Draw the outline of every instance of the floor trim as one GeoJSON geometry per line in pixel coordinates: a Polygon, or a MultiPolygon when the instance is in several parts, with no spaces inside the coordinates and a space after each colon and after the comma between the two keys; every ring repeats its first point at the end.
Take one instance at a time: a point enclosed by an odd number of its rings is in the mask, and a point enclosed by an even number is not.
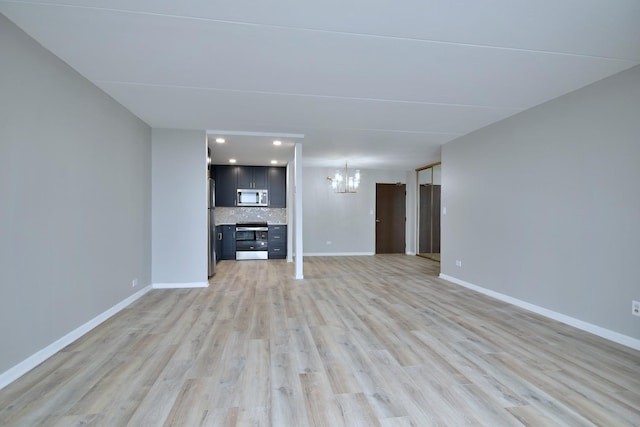
{"type": "Polygon", "coordinates": [[[191,282],[189,283],[156,283],[152,284],[152,289],[172,289],[193,288],[204,288],[208,287],[208,282],[191,282]]]}
{"type": "Polygon", "coordinates": [[[311,257],[316,256],[372,256],[376,254],[372,252],[328,252],[326,253],[304,253],[303,256],[307,256],[311,257]]]}
{"type": "Polygon", "coordinates": [[[456,278],[442,273],[439,273],[440,278],[491,297],[511,304],[546,317],[574,327],[636,350],[640,350],[640,340],[619,333],[548,309],[493,291],[456,278]]]}
{"type": "Polygon", "coordinates": [[[123,300],[115,305],[59,339],[11,368],[0,375],[0,390],[16,380],[65,347],[78,339],[143,296],[145,294],[153,288],[150,285],[123,300]]]}

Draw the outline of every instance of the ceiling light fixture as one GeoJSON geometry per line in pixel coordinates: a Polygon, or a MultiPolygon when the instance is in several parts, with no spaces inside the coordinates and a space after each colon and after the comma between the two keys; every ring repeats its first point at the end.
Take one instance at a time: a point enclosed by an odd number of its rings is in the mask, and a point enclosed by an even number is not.
{"type": "Polygon", "coordinates": [[[279,140],[274,140],[273,143],[273,145],[278,146],[279,146],[283,143],[279,140]]]}
{"type": "Polygon", "coordinates": [[[229,163],[236,163],[236,159],[232,158],[230,160],[229,158],[229,163]]]}
{"type": "Polygon", "coordinates": [[[276,160],[271,160],[271,162],[270,163],[275,165],[276,164],[279,162],[276,160]]]}
{"type": "Polygon", "coordinates": [[[331,186],[335,193],[354,193],[358,192],[360,181],[360,172],[357,168],[353,176],[349,176],[349,172],[348,167],[346,162],[343,170],[336,170],[334,177],[327,177],[326,180],[330,182],[331,186]]]}
{"type": "Polygon", "coordinates": [[[223,138],[217,138],[216,137],[215,142],[220,144],[225,143],[225,139],[223,138]]]}

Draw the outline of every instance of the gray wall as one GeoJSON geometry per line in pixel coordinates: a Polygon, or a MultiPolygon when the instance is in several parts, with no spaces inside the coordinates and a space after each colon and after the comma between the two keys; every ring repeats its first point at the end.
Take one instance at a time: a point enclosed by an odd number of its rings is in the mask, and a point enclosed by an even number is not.
{"type": "Polygon", "coordinates": [[[304,191],[303,198],[303,228],[304,254],[375,254],[375,229],[376,183],[395,183],[399,182],[407,184],[407,222],[406,239],[408,252],[415,252],[415,172],[361,169],[361,188],[357,194],[335,194],[325,177],[335,175],[335,169],[310,167],[304,167],[303,172],[304,191]]]}
{"type": "Polygon", "coordinates": [[[150,283],[151,181],[151,131],[149,127],[30,38],[0,14],[0,274],[0,374],[113,306],[150,283]],[[132,289],[131,281],[138,278],[139,286],[132,289]]]}
{"type": "Polygon", "coordinates": [[[446,144],[442,152],[443,170],[442,205],[447,208],[447,215],[442,217],[442,273],[473,284],[633,338],[640,338],[640,318],[631,316],[631,300],[640,300],[640,280],[638,265],[640,258],[640,94],[640,67],[636,67],[559,98],[446,144]],[[462,268],[455,265],[455,260],[462,260],[462,268]]]}
{"type": "Polygon", "coordinates": [[[207,255],[208,248],[207,197],[207,172],[206,135],[205,131],[176,130],[172,129],[152,129],[152,136],[152,260],[152,280],[154,284],[195,285],[206,285],[208,272],[207,255]]]}

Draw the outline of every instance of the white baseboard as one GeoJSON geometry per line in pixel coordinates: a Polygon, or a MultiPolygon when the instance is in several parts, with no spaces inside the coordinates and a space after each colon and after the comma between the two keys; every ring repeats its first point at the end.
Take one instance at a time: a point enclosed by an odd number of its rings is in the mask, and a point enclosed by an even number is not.
{"type": "Polygon", "coordinates": [[[137,300],[153,288],[151,286],[147,286],[84,324],[64,336],[11,368],[0,375],[0,390],[8,385],[68,345],[72,343],[93,329],[137,300]]]}
{"type": "Polygon", "coordinates": [[[375,255],[375,253],[369,252],[328,252],[326,253],[304,253],[303,256],[307,256],[311,257],[318,256],[329,256],[327,257],[334,256],[371,256],[375,255]]]}
{"type": "Polygon", "coordinates": [[[557,321],[574,327],[636,350],[640,350],[640,340],[583,321],[515,298],[470,283],[445,274],[440,273],[439,277],[453,283],[473,290],[499,300],[519,307],[557,321]]]}
{"type": "Polygon", "coordinates": [[[172,289],[193,288],[204,288],[208,287],[208,282],[191,282],[189,283],[156,283],[152,284],[152,289],[172,289]]]}

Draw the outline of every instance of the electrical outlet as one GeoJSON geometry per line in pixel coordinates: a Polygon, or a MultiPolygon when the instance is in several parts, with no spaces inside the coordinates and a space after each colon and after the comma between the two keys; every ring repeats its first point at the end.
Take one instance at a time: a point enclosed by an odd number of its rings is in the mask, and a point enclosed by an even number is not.
{"type": "Polygon", "coordinates": [[[640,316],[640,301],[632,301],[632,315],[636,316],[640,316]]]}
{"type": "Polygon", "coordinates": [[[132,282],[132,287],[136,287],[137,285],[138,279],[136,278],[137,279],[133,279],[132,282]]]}
{"type": "Polygon", "coordinates": [[[460,260],[456,260],[456,266],[458,267],[462,267],[462,261],[460,260]]]}

